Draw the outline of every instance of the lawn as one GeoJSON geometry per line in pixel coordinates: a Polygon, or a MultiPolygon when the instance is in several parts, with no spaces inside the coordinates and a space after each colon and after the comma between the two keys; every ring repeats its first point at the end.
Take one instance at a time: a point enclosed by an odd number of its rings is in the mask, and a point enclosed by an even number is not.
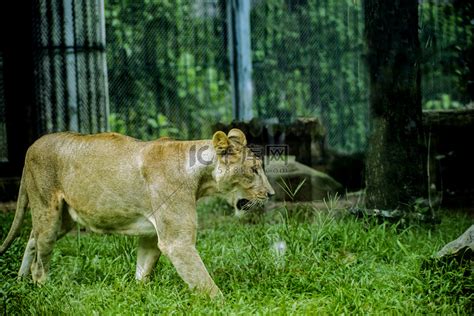
{"type": "MultiPolygon", "coordinates": [[[[57,243],[53,254],[49,283],[41,287],[35,286],[29,279],[17,281],[16,275],[29,231],[29,222],[7,253],[0,258],[1,284],[0,294],[1,298],[0,314],[69,314],[86,315],[171,314],[340,314],[344,313],[371,314],[427,314],[473,314],[474,283],[471,266],[453,264],[437,265],[427,260],[447,242],[456,238],[470,226],[472,219],[460,213],[441,216],[441,224],[433,226],[397,225],[356,218],[336,212],[330,208],[321,210],[306,208],[288,210],[284,208],[247,220],[238,219],[232,216],[230,210],[216,200],[201,203],[198,210],[200,227],[197,246],[210,273],[224,294],[225,301],[211,301],[189,291],[168,260],[162,256],[151,282],[142,285],[134,280],[136,239],[130,237],[85,233],[68,235],[57,243]]],[[[0,213],[0,235],[3,242],[12,220],[12,213],[0,213]]]]}

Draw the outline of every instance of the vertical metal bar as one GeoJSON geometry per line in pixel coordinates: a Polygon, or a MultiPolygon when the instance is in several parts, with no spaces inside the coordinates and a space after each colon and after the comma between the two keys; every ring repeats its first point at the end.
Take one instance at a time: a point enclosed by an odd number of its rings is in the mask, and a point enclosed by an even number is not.
{"type": "Polygon", "coordinates": [[[59,39],[57,47],[54,48],[56,52],[59,62],[58,73],[58,77],[61,84],[61,96],[62,110],[60,115],[58,118],[60,126],[61,124],[60,130],[64,130],[69,128],[69,111],[68,107],[69,93],[67,85],[67,66],[66,57],[68,48],[65,42],[65,27],[65,2],[66,0],[62,0],[58,5],[55,15],[57,18],[57,27],[59,31],[59,39]]]}
{"type": "Polygon", "coordinates": [[[34,20],[33,24],[35,34],[34,35],[34,44],[36,53],[34,58],[35,70],[37,74],[35,77],[35,86],[36,100],[35,100],[38,110],[38,118],[37,127],[38,135],[40,135],[47,130],[46,123],[48,120],[48,110],[50,107],[50,98],[47,94],[51,91],[48,90],[49,82],[46,77],[48,66],[47,67],[48,57],[43,47],[47,45],[44,33],[47,29],[47,20],[45,17],[45,11],[46,1],[42,1],[35,4],[33,14],[34,20]]]}
{"type": "Polygon", "coordinates": [[[90,125],[89,129],[92,133],[96,131],[97,113],[97,109],[100,105],[97,98],[98,90],[96,83],[97,81],[97,73],[96,56],[97,52],[95,36],[95,28],[96,10],[94,2],[86,1],[87,5],[88,20],[87,23],[88,30],[87,32],[89,39],[89,44],[86,48],[88,57],[89,67],[89,92],[90,96],[89,121],[90,125]]]}
{"type": "Polygon", "coordinates": [[[88,125],[88,106],[89,106],[87,90],[87,79],[85,75],[87,70],[86,63],[86,57],[88,53],[86,42],[87,35],[86,30],[86,22],[84,16],[84,6],[86,5],[85,0],[75,0],[74,4],[75,18],[75,30],[76,52],[77,76],[77,86],[79,106],[78,108],[80,120],[79,123],[81,132],[91,132],[90,128],[88,125]]]}
{"type": "MultiPolygon", "coordinates": [[[[56,108],[57,102],[57,90],[55,76],[55,62],[54,53],[53,49],[49,48],[48,49],[49,63],[49,67],[48,71],[51,84],[51,122],[47,122],[46,126],[48,128],[47,132],[56,131],[57,129],[57,120],[56,122],[57,112],[56,108]]],[[[46,7],[46,16],[48,32],[48,36],[47,37],[48,41],[47,45],[50,47],[54,46],[53,37],[53,13],[52,0],[48,0],[46,7]]]]}
{"type": "Polygon", "coordinates": [[[100,43],[102,50],[100,53],[101,63],[102,68],[103,92],[103,116],[103,124],[101,124],[101,131],[109,131],[110,129],[109,122],[108,118],[110,113],[109,100],[108,75],[105,47],[106,47],[106,38],[105,21],[105,17],[104,0],[98,0],[99,4],[99,16],[100,38],[100,43]]]}
{"type": "Polygon", "coordinates": [[[64,19],[63,2],[54,2],[53,17],[54,43],[55,47],[52,48],[54,52],[55,75],[57,98],[56,109],[57,107],[57,114],[56,118],[57,124],[57,129],[54,131],[62,131],[67,129],[68,114],[67,109],[66,71],[65,66],[64,28],[64,19]]]}
{"type": "Polygon", "coordinates": [[[68,120],[67,123],[68,129],[74,131],[79,131],[78,103],[76,89],[77,84],[76,75],[76,52],[74,51],[75,43],[74,18],[73,13],[73,0],[63,0],[63,8],[64,12],[63,25],[64,38],[63,39],[65,47],[65,77],[66,85],[65,89],[66,103],[66,111],[68,120]]]}
{"type": "Polygon", "coordinates": [[[78,49],[77,51],[78,43],[78,31],[77,14],[76,10],[78,5],[76,1],[72,0],[73,1],[72,12],[73,37],[74,55],[74,64],[75,70],[74,68],[75,78],[75,85],[74,90],[75,88],[76,102],[76,108],[78,127],[77,131],[82,132],[81,119],[81,107],[80,88],[79,90],[80,82],[78,62],[78,49]]]}
{"type": "Polygon", "coordinates": [[[95,85],[96,95],[95,93],[97,107],[96,107],[94,117],[95,118],[93,132],[97,133],[100,129],[101,123],[101,115],[103,104],[103,98],[102,83],[102,74],[100,70],[100,60],[102,52],[100,41],[101,32],[100,27],[100,18],[99,1],[95,0],[93,5],[94,19],[94,33],[93,31],[94,39],[94,46],[97,48],[94,52],[94,66],[96,70],[95,73],[95,85]]]}
{"type": "Polygon", "coordinates": [[[253,89],[252,78],[252,70],[250,36],[250,0],[231,0],[230,4],[227,8],[229,38],[229,51],[231,75],[233,103],[233,108],[234,118],[238,120],[245,121],[249,120],[253,117],[252,108],[253,89]]]}
{"type": "Polygon", "coordinates": [[[84,78],[86,89],[85,89],[87,104],[85,105],[86,107],[87,118],[84,119],[87,120],[87,130],[92,130],[92,116],[91,112],[92,106],[92,91],[91,76],[90,53],[89,49],[91,45],[90,36],[90,22],[89,1],[84,1],[82,11],[83,18],[84,46],[85,63],[84,65],[85,69],[84,74],[84,78]]]}

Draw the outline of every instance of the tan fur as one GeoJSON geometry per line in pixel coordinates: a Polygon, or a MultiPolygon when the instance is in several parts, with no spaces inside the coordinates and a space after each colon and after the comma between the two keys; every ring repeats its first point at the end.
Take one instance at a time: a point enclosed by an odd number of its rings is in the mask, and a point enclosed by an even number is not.
{"type": "Polygon", "coordinates": [[[220,194],[235,206],[240,199],[250,200],[249,205],[263,202],[274,192],[263,172],[261,161],[255,157],[246,146],[245,135],[239,130],[234,129],[227,134],[217,131],[212,140],[192,141],[159,140],[150,142],[144,142],[114,133],[83,135],[72,133],[57,133],[42,137],[31,146],[27,152],[15,218],[8,236],[0,249],[0,253],[5,252],[19,230],[27,205],[31,209],[32,221],[32,230],[18,275],[25,276],[31,269],[33,281],[43,283],[47,278],[50,257],[55,241],[72,228],[74,222],[78,222],[93,231],[101,233],[117,233],[140,236],[137,261],[136,278],[143,281],[149,276],[161,253],[167,255],[179,274],[190,287],[213,296],[220,295],[220,291],[209,275],[195,247],[197,222],[196,215],[196,201],[205,195],[220,194]]]}

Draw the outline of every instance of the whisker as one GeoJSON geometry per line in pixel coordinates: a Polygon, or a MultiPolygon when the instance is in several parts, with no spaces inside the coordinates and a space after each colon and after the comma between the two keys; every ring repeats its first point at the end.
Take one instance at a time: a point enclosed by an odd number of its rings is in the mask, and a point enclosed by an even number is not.
{"type": "Polygon", "coordinates": [[[248,200],[248,202],[244,205],[243,205],[242,209],[249,210],[255,207],[261,207],[265,204],[266,200],[265,198],[255,197],[257,198],[251,199],[253,200],[248,200]]]}

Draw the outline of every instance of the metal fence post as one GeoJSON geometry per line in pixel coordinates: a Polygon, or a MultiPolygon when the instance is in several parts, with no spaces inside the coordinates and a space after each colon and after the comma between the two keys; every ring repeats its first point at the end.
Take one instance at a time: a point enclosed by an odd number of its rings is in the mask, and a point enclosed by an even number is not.
{"type": "Polygon", "coordinates": [[[75,51],[71,48],[75,46],[74,33],[74,11],[73,2],[65,0],[63,2],[64,17],[63,21],[64,43],[67,48],[65,55],[65,71],[66,81],[65,81],[67,97],[67,104],[65,104],[66,110],[68,113],[68,122],[66,122],[67,129],[69,130],[78,132],[80,130],[79,125],[78,104],[76,91],[77,83],[77,75],[76,70],[77,68],[75,55],[75,51]]]}
{"type": "Polygon", "coordinates": [[[38,0],[33,2],[32,7],[33,16],[32,20],[34,77],[34,96],[35,108],[38,112],[38,121],[40,134],[66,130],[70,130],[88,133],[93,133],[108,130],[108,100],[107,77],[105,59],[105,40],[103,0],[84,1],[66,0],[56,1],[38,0]]]}
{"type": "Polygon", "coordinates": [[[233,113],[234,119],[241,121],[248,121],[253,117],[252,108],[252,98],[253,94],[252,73],[250,23],[250,0],[232,0],[228,2],[227,11],[229,51],[230,67],[233,105],[233,113]]]}
{"type": "MultiPolygon", "coordinates": [[[[109,118],[110,113],[109,94],[109,84],[106,54],[104,50],[104,53],[100,54],[98,64],[102,67],[103,87],[104,108],[105,108],[102,119],[102,125],[100,128],[100,132],[110,131],[109,118]]],[[[99,9],[99,21],[96,26],[97,30],[98,40],[101,45],[105,50],[106,44],[105,16],[104,0],[99,0],[97,5],[99,9]]]]}

